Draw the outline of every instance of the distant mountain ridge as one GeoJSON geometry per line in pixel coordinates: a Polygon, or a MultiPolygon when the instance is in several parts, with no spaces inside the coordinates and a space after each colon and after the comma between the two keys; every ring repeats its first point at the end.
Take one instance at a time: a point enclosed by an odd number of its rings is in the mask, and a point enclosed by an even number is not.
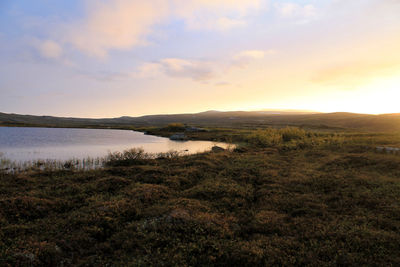
{"type": "Polygon", "coordinates": [[[54,127],[122,127],[133,126],[137,127],[154,126],[162,126],[171,123],[177,122],[201,126],[220,127],[244,127],[287,126],[319,127],[326,128],[341,128],[372,131],[400,131],[400,114],[390,114],[376,115],[349,113],[344,112],[328,113],[323,113],[299,111],[273,111],[209,111],[197,113],[182,114],[146,115],[147,116],[133,117],[125,116],[117,118],[104,118],[100,119],[80,118],[26,115],[14,114],[0,113],[0,125],[5,126],[31,126],[54,127]]]}

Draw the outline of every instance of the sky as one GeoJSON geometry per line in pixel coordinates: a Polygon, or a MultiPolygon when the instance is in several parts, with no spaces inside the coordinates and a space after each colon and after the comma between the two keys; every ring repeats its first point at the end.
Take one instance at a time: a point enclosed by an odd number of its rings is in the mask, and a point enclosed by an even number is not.
{"type": "Polygon", "coordinates": [[[400,0],[149,0],[0,0],[0,112],[39,115],[97,118],[156,114],[191,113],[212,110],[237,110],[296,109],[326,112],[350,112],[376,114],[400,112],[400,0]]]}

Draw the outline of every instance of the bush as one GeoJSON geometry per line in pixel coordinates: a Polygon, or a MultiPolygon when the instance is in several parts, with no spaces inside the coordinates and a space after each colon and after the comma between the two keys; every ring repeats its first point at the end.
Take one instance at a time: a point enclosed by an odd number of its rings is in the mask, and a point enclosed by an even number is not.
{"type": "Polygon", "coordinates": [[[282,142],[282,136],[277,130],[273,129],[268,129],[264,130],[259,130],[247,136],[247,142],[251,145],[255,146],[260,147],[272,146],[277,145],[282,142]]]}
{"type": "Polygon", "coordinates": [[[246,141],[250,146],[263,148],[272,146],[279,147],[285,150],[290,150],[303,149],[320,146],[323,146],[327,148],[339,148],[343,146],[344,140],[344,136],[337,134],[331,135],[309,132],[299,128],[293,127],[287,127],[280,129],[271,129],[259,130],[255,131],[247,136],[246,141]]]}
{"type": "Polygon", "coordinates": [[[185,125],[181,123],[170,123],[172,124],[168,124],[168,126],[166,128],[167,131],[171,132],[184,131],[185,129],[185,125]]]}
{"type": "Polygon", "coordinates": [[[283,142],[289,142],[293,140],[301,140],[306,138],[307,136],[307,134],[305,130],[299,128],[291,127],[285,127],[287,128],[280,129],[279,132],[281,134],[283,142]]]}
{"type": "MultiPolygon", "coordinates": [[[[260,147],[275,146],[280,144],[294,141],[305,141],[311,137],[305,130],[293,127],[288,127],[281,129],[271,129],[259,130],[249,135],[247,139],[248,143],[254,146],[260,147]]],[[[292,145],[296,146],[298,143],[293,143],[292,145]]]]}
{"type": "Polygon", "coordinates": [[[147,153],[146,154],[142,148],[134,148],[132,149],[126,150],[122,152],[117,152],[109,153],[105,159],[105,165],[108,166],[128,166],[136,163],[140,163],[142,161],[146,159],[150,159],[151,155],[147,153]]]}

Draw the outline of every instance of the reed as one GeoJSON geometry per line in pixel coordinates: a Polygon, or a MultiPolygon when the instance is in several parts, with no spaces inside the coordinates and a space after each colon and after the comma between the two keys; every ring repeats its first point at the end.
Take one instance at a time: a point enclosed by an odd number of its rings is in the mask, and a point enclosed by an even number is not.
{"type": "Polygon", "coordinates": [[[34,171],[44,171],[48,172],[57,171],[86,171],[100,169],[105,167],[120,166],[126,166],[146,160],[153,159],[173,159],[185,155],[185,153],[176,151],[171,151],[159,153],[147,153],[141,148],[131,148],[133,149],[128,149],[121,152],[117,151],[108,153],[105,157],[87,157],[82,159],[74,158],[67,160],[44,159],[25,161],[15,161],[7,159],[2,153],[0,157],[0,172],[4,172],[12,174],[16,174],[21,172],[34,171]]]}

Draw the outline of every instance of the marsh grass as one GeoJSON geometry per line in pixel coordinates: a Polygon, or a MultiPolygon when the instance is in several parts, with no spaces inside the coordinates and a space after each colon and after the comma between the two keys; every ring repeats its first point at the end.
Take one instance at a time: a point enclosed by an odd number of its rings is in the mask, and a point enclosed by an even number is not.
{"type": "Polygon", "coordinates": [[[53,160],[49,159],[45,160],[21,161],[14,161],[4,158],[0,159],[0,171],[17,174],[15,173],[30,171],[43,171],[50,172],[48,171],[71,170],[78,170],[77,171],[97,169],[104,166],[105,158],[92,158],[88,157],[83,159],[57,160],[53,160]]]}
{"type": "Polygon", "coordinates": [[[110,152],[104,157],[99,157],[93,158],[89,157],[81,159],[75,158],[68,160],[53,160],[49,159],[45,160],[15,161],[10,160],[4,157],[0,157],[0,172],[12,173],[15,174],[20,172],[33,171],[47,171],[45,172],[66,170],[73,171],[86,171],[100,169],[105,167],[120,166],[126,166],[152,159],[163,158],[170,159],[179,157],[185,155],[185,152],[172,151],[157,153],[147,153],[141,148],[133,148],[122,151],[110,152]]]}
{"type": "MultiPolygon", "coordinates": [[[[400,155],[400,151],[388,150],[384,147],[378,149],[380,145],[396,144],[396,142],[400,142],[400,135],[394,134],[384,134],[332,133],[313,131],[307,131],[303,129],[295,127],[287,127],[285,128],[273,128],[261,129],[250,131],[244,131],[240,130],[236,131],[227,129],[220,130],[224,135],[216,134],[218,141],[228,142],[227,151],[239,150],[249,148],[274,148],[282,150],[312,149],[320,149],[341,150],[350,148],[357,149],[364,151],[368,150],[377,153],[400,155]]],[[[68,160],[55,160],[13,161],[5,158],[3,153],[0,152],[0,172],[16,173],[26,171],[58,171],[62,170],[79,171],[99,169],[106,167],[119,166],[128,166],[137,163],[142,163],[150,159],[164,158],[169,159],[187,155],[184,151],[172,151],[161,153],[146,153],[143,148],[134,148],[121,151],[110,152],[104,157],[99,157],[93,158],[89,157],[82,159],[75,158],[68,160]]],[[[161,128],[161,132],[166,129],[168,132],[176,130],[185,125],[178,123],[169,124],[166,128],[161,128]]],[[[207,138],[210,133],[206,132],[207,138]]]]}
{"type": "Polygon", "coordinates": [[[304,129],[292,127],[285,127],[287,128],[275,129],[260,129],[251,133],[246,136],[246,141],[250,146],[263,148],[270,147],[275,147],[287,149],[323,148],[322,147],[336,149],[343,147],[344,145],[355,144],[351,138],[346,138],[344,134],[330,133],[326,133],[306,131],[304,129]]]}

